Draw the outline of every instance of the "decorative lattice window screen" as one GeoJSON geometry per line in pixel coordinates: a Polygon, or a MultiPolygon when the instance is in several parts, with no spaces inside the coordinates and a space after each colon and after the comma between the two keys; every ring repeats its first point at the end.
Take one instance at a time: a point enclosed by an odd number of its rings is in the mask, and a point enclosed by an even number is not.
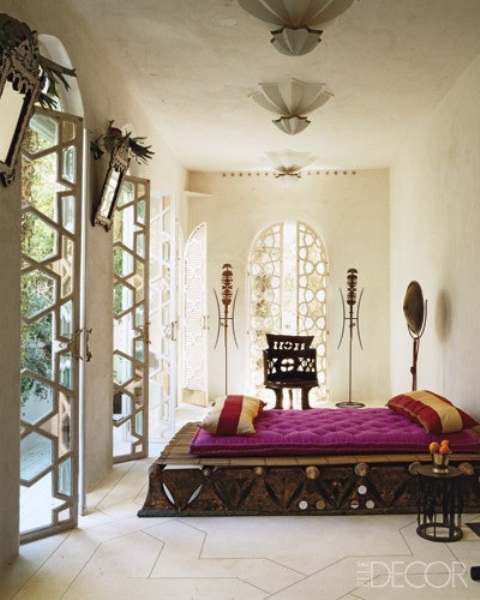
{"type": "Polygon", "coordinates": [[[206,300],[206,224],[202,223],[193,231],[188,240],[185,248],[184,311],[183,387],[191,390],[206,391],[206,341],[205,336],[206,300]]]}
{"type": "Polygon", "coordinates": [[[249,388],[253,394],[264,395],[269,392],[263,389],[263,350],[266,346],[265,333],[278,333],[294,335],[314,335],[314,345],[317,349],[317,364],[320,387],[312,391],[312,398],[319,400],[327,400],[327,311],[326,298],[328,267],[325,248],[321,239],[312,229],[301,222],[276,224],[264,230],[257,236],[250,253],[248,264],[249,288],[249,321],[250,353],[248,373],[250,377],[249,388]]]}

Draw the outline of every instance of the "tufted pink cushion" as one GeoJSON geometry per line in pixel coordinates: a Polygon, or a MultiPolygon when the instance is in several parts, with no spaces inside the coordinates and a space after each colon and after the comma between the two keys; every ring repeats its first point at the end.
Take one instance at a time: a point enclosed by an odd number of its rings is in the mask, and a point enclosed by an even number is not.
{"type": "MultiPolygon", "coordinates": [[[[440,436],[426,432],[422,426],[387,408],[339,409],[284,410],[264,410],[255,423],[256,432],[250,436],[216,436],[198,428],[190,445],[190,452],[197,455],[210,456],[258,456],[289,455],[363,453],[428,452],[429,442],[436,440],[440,441],[440,436]]],[[[450,446],[454,452],[480,452],[480,439],[471,430],[464,430],[449,435],[450,446]]]]}

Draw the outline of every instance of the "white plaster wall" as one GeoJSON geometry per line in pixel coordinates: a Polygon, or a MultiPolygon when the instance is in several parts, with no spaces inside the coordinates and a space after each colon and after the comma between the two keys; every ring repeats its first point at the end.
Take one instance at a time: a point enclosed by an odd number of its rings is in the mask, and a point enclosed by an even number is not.
{"type": "Polygon", "coordinates": [[[480,325],[478,306],[480,291],[479,265],[480,261],[479,233],[480,229],[480,112],[478,108],[480,93],[480,56],[466,71],[432,113],[412,134],[392,171],[391,186],[392,190],[391,221],[392,230],[391,261],[392,386],[396,393],[410,388],[411,341],[408,335],[402,313],[402,301],[408,283],[414,279],[419,280],[428,303],[427,327],[421,342],[418,371],[418,388],[431,389],[446,396],[479,418],[480,412],[478,373],[479,369],[480,325]]]}
{"type": "Polygon", "coordinates": [[[189,199],[189,232],[201,222],[207,221],[208,253],[208,280],[207,285],[210,321],[209,344],[209,399],[224,394],[224,355],[222,342],[214,349],[217,316],[213,288],[220,292],[221,267],[225,262],[233,265],[234,287],[239,289],[236,324],[240,348],[229,343],[229,393],[244,393],[247,361],[246,314],[245,297],[247,257],[252,243],[259,231],[277,222],[297,220],[305,222],[316,230],[326,246],[330,269],[329,301],[330,309],[330,346],[329,351],[330,399],[334,402],[348,400],[348,342],[344,339],[341,349],[337,350],[342,324],[342,311],[339,288],[345,292],[347,268],[356,267],[359,272],[359,290],[365,288],[361,309],[361,326],[364,349],[363,353],[355,340],[353,351],[353,398],[369,403],[373,400],[388,399],[389,390],[389,176],[386,170],[369,171],[307,174],[292,188],[285,189],[271,176],[251,174],[191,173],[188,189],[208,196],[189,199]]]}

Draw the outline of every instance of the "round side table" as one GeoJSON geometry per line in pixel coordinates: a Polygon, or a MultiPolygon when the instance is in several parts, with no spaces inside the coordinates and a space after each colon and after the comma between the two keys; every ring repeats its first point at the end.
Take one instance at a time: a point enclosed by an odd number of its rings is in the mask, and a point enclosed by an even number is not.
{"type": "Polygon", "coordinates": [[[461,517],[463,509],[463,496],[462,483],[463,475],[461,471],[455,467],[448,467],[448,471],[444,473],[434,473],[432,465],[422,465],[417,468],[418,484],[418,511],[416,532],[423,538],[431,541],[448,542],[458,541],[464,536],[461,527],[461,517]]]}

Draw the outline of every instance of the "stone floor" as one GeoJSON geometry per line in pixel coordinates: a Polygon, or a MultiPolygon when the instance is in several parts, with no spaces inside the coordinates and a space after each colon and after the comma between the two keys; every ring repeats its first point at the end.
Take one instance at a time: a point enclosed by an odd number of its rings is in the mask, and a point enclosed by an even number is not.
{"type": "Polygon", "coordinates": [[[81,517],[76,530],[20,546],[20,559],[0,572],[0,600],[130,600],[138,597],[144,600],[333,600],[436,599],[440,598],[472,599],[480,597],[480,583],[472,580],[469,573],[472,565],[480,565],[480,539],[464,522],[480,522],[480,515],[464,514],[463,539],[452,543],[426,541],[417,535],[415,515],[284,517],[223,517],[139,518],[135,515],[146,497],[148,466],[154,461],[150,459],[117,465],[109,475],[88,497],[88,515],[81,517]]]}

